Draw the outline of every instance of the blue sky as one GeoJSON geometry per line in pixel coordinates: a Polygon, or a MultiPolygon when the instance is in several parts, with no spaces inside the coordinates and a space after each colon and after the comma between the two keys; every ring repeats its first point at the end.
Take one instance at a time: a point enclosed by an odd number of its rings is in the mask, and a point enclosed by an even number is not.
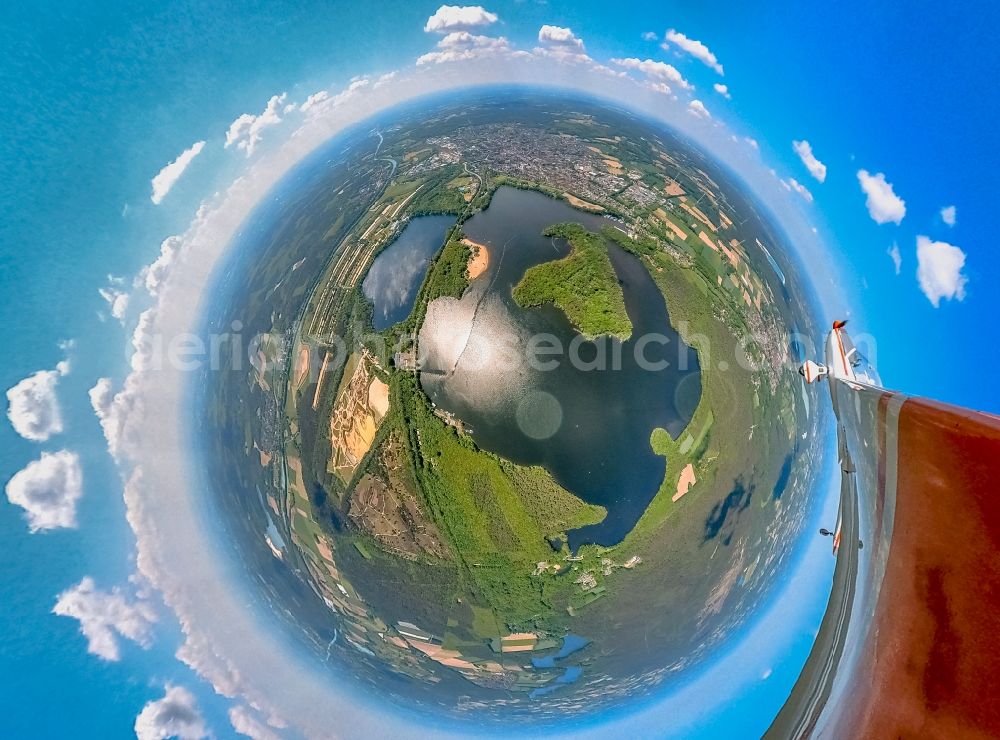
{"type": "MultiPolygon", "coordinates": [[[[56,380],[63,430],[42,441],[26,440],[5,424],[0,430],[0,478],[6,481],[44,451],[69,450],[79,456],[84,481],[73,527],[31,534],[18,507],[0,507],[4,593],[11,605],[0,610],[0,631],[6,635],[0,663],[4,717],[38,717],[45,735],[65,734],[85,717],[97,736],[127,736],[144,703],[161,697],[167,681],[197,687],[192,673],[172,659],[177,631],[163,616],[148,651],[122,640],[122,661],[102,661],[87,653],[75,621],[50,614],[56,595],[91,574],[102,588],[120,587],[133,598],[134,538],[126,522],[119,475],[110,458],[86,394],[100,376],[120,384],[128,372],[127,345],[141,305],[137,298],[120,326],[97,289],[118,289],[106,276],[132,276],[158,256],[162,239],[185,230],[200,202],[244,172],[251,158],[224,143],[227,131],[240,114],[259,114],[275,93],[300,103],[321,88],[341,89],[354,77],[408,67],[442,38],[422,30],[438,3],[272,3],[266,8],[194,3],[103,5],[99,8],[52,3],[10,8],[0,23],[0,77],[5,103],[0,110],[0,319],[8,332],[0,379],[3,389],[68,357],[72,370],[56,380]],[[157,206],[150,201],[151,178],[198,140],[207,143],[157,206]],[[65,715],[49,710],[56,675],[67,702],[65,715]]],[[[842,300],[827,305],[828,321],[849,307],[855,333],[870,333],[877,341],[877,364],[888,387],[1000,413],[1000,390],[981,379],[981,369],[995,364],[1000,273],[994,254],[993,198],[1000,184],[992,161],[1000,147],[1000,98],[990,86],[1000,55],[995,39],[1000,11],[994,4],[909,3],[904,13],[893,3],[846,3],[827,8],[788,2],[753,8],[744,3],[542,3],[527,1],[484,4],[499,20],[480,31],[530,51],[545,24],[571,29],[594,59],[632,58],[670,63],[696,88],[695,95],[728,132],[758,141],[761,167],[807,187],[814,201],[789,200],[818,231],[834,270],[816,269],[842,300]],[[964,298],[931,303],[916,280],[918,236],[959,247],[964,254],[964,298]],[[857,171],[882,173],[906,206],[900,223],[878,224],[869,216],[857,171]],[[676,45],[659,46],[670,27],[707,45],[724,69],[723,76],[676,45]],[[791,148],[794,140],[807,140],[827,170],[819,183],[791,148]],[[944,224],[940,210],[955,205],[955,226],[944,224]],[[895,242],[901,261],[899,275],[887,251],[895,242]],[[716,82],[728,86],[729,100],[711,88],[716,82]]],[[[201,687],[197,699],[210,725],[224,735],[228,705],[201,687]]]]}
{"type": "MultiPolygon", "coordinates": [[[[671,61],[700,88],[710,111],[744,128],[762,144],[770,162],[808,187],[816,198],[815,214],[850,276],[864,327],[879,339],[882,374],[891,385],[961,403],[998,410],[1000,398],[991,390],[952,383],[951,374],[917,370],[907,359],[921,345],[948,347],[948,366],[972,371],[993,359],[992,342],[980,335],[997,269],[990,255],[990,195],[998,181],[988,153],[996,150],[998,101],[986,81],[1000,60],[992,36],[1000,13],[992,3],[959,6],[912,2],[905,13],[890,3],[847,3],[833,9],[778,2],[762,9],[734,3],[631,3],[610,13],[602,3],[525,3],[487,4],[501,18],[494,31],[529,49],[541,23],[572,27],[594,57],[633,56],[671,61]],[[958,245],[968,254],[966,300],[934,310],[914,286],[916,236],[920,233],[958,245]],[[640,36],[675,26],[689,37],[704,41],[724,64],[732,101],[713,100],[714,72],[690,57],[679,59],[640,36]],[[884,172],[908,207],[902,226],[877,226],[867,217],[855,172],[884,172]],[[811,179],[790,148],[794,139],[807,139],[830,172],[822,186],[811,179]],[[946,205],[957,205],[957,226],[944,229],[937,212],[946,205]],[[898,281],[885,251],[896,241],[903,260],[898,281]]],[[[150,176],[197,140],[220,136],[239,113],[259,110],[272,93],[343,83],[356,74],[397,68],[428,50],[434,40],[421,30],[435,4],[380,2],[378,10],[347,3],[270,5],[268,11],[211,10],[194,2],[168,6],[126,5],[68,11],[61,5],[16,8],[4,22],[6,91],[0,159],[6,164],[0,238],[16,261],[3,267],[10,278],[51,310],[31,310],[34,325],[52,337],[66,331],[71,297],[58,287],[66,274],[96,285],[108,270],[128,275],[145,262],[154,243],[183,224],[204,192],[196,187],[228,174],[210,146],[187,175],[188,184],[155,209],[146,198],[150,176]],[[55,267],[46,277],[16,257],[16,244],[43,244],[55,267]],[[53,220],[46,203],[58,203],[61,217],[53,220]],[[106,260],[91,259],[98,248],[106,260]]]]}

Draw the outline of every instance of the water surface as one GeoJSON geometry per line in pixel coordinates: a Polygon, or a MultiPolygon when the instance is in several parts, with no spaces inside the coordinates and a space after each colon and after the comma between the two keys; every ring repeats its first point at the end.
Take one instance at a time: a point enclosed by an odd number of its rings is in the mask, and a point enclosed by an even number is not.
{"type": "Polygon", "coordinates": [[[397,238],[376,257],[362,284],[363,293],[374,305],[373,325],[375,329],[381,331],[405,319],[411,311],[417,292],[432,258],[436,252],[443,244],[448,230],[455,222],[455,217],[444,215],[414,217],[404,228],[397,238]]]}
{"type": "Polygon", "coordinates": [[[602,523],[568,532],[571,549],[590,542],[608,546],[620,542],[634,526],[658,490],[665,471],[665,459],[653,453],[648,440],[655,427],[666,428],[675,438],[686,426],[700,397],[700,376],[696,353],[684,344],[670,324],[662,294],[641,262],[612,243],[608,250],[623,290],[634,335],[624,343],[604,336],[592,343],[581,338],[562,312],[551,305],[522,310],[513,300],[511,291],[528,267],[567,255],[567,243],[541,236],[546,226],[572,220],[596,231],[613,221],[577,211],[565,203],[531,191],[500,188],[489,207],[462,225],[467,235],[490,249],[490,266],[459,300],[444,298],[431,303],[420,337],[425,362],[420,384],[436,404],[460,417],[471,429],[478,445],[522,465],[543,465],[561,485],[587,501],[605,506],[609,514],[602,523]],[[565,350],[562,355],[536,357],[557,362],[554,368],[540,370],[525,359],[530,342],[543,334],[556,340],[565,350]],[[637,359],[637,345],[651,367],[644,367],[637,359]]]}

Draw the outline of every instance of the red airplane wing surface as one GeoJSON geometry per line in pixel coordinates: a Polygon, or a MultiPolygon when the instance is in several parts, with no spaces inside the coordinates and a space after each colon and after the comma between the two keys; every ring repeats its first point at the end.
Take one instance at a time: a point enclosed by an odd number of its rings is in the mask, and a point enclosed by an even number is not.
{"type": "Polygon", "coordinates": [[[841,502],[842,535],[828,608],[812,651],[788,701],[768,732],[769,737],[1000,737],[1000,464],[1000,417],[895,393],[865,383],[836,378],[832,368],[829,383],[837,418],[843,484],[841,502]]]}

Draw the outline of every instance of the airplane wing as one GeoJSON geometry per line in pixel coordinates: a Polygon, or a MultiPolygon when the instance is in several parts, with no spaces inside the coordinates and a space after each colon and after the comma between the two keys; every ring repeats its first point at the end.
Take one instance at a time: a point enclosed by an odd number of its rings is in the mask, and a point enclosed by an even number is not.
{"type": "Polygon", "coordinates": [[[827,341],[827,367],[813,365],[810,372],[828,380],[837,422],[842,481],[839,530],[840,536],[830,600],[812,651],[790,697],[767,733],[771,737],[1000,737],[1000,703],[997,699],[997,681],[1000,676],[1000,417],[884,390],[839,321],[827,341]]]}

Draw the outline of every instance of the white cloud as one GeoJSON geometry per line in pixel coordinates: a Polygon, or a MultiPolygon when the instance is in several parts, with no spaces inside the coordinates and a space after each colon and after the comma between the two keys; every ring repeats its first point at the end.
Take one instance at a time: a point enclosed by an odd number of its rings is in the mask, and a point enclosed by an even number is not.
{"type": "Polygon", "coordinates": [[[126,638],[145,648],[149,648],[151,628],[156,621],[156,616],[150,604],[143,600],[130,601],[116,588],[109,592],[98,590],[92,577],[85,577],[76,585],[60,594],[53,610],[53,614],[77,619],[80,623],[80,631],[88,640],[88,652],[108,661],[118,661],[120,657],[119,637],[126,638]]]}
{"type": "Polygon", "coordinates": [[[14,475],[6,485],[6,493],[8,500],[26,511],[30,532],[60,528],[71,528],[76,526],[76,504],[82,495],[82,475],[77,454],[63,450],[54,453],[43,452],[38,460],[33,461],[14,475]]]}
{"type": "Polygon", "coordinates": [[[112,288],[100,288],[98,291],[102,298],[107,302],[111,316],[123,324],[126,313],[130,297],[128,292],[112,288]]]}
{"type": "Polygon", "coordinates": [[[247,156],[251,156],[262,139],[264,130],[281,122],[282,109],[287,96],[286,92],[271,97],[260,115],[244,114],[238,117],[229,127],[226,136],[225,148],[236,145],[238,149],[245,151],[247,156]]]}
{"type": "Polygon", "coordinates": [[[103,377],[87,392],[93,409],[100,419],[107,415],[109,409],[113,401],[114,396],[111,378],[103,377]]]}
{"type": "Polygon", "coordinates": [[[717,58],[708,48],[705,44],[699,41],[689,38],[683,34],[673,29],[667,31],[663,46],[664,50],[669,48],[670,43],[672,43],[688,54],[701,61],[707,66],[715,70],[718,74],[723,75],[724,71],[722,65],[718,62],[717,58]]]}
{"type": "Polygon", "coordinates": [[[894,242],[891,247],[886,251],[892,260],[895,270],[896,275],[900,275],[902,261],[901,254],[897,243],[894,242]]]}
{"type": "Polygon", "coordinates": [[[811,192],[794,178],[790,177],[786,180],[782,180],[781,182],[784,187],[791,192],[796,192],[808,202],[812,203],[814,199],[811,192]]]}
{"type": "Polygon", "coordinates": [[[120,446],[121,431],[124,425],[124,419],[119,416],[119,408],[115,403],[115,394],[113,390],[111,379],[105,377],[99,379],[95,385],[88,393],[91,404],[100,423],[111,454],[115,457],[120,446]]]}
{"type": "MultiPolygon", "coordinates": [[[[130,293],[122,289],[125,282],[124,278],[108,275],[108,286],[97,289],[100,295],[108,305],[111,316],[123,324],[130,299],[130,293]]],[[[99,314],[102,321],[104,320],[103,314],[99,314]]]]}
{"type": "Polygon", "coordinates": [[[547,57],[560,62],[591,65],[593,69],[601,71],[611,71],[595,61],[587,54],[583,40],[576,36],[570,28],[550,25],[543,25],[539,30],[537,38],[540,46],[535,47],[534,54],[539,57],[547,57]]]}
{"type": "Polygon", "coordinates": [[[644,83],[647,88],[659,93],[666,95],[672,95],[672,89],[665,83],[648,80],[644,83]]]}
{"type": "Polygon", "coordinates": [[[637,58],[612,58],[611,63],[617,66],[638,71],[648,78],[676,85],[687,90],[693,89],[692,85],[686,80],[676,68],[669,64],[651,59],[641,60],[637,58]]]}
{"type": "Polygon", "coordinates": [[[371,85],[371,81],[368,77],[360,76],[352,79],[347,86],[331,98],[331,105],[336,106],[340,105],[371,85]]]}
{"type": "Polygon", "coordinates": [[[573,49],[582,52],[585,50],[584,44],[580,38],[576,36],[570,28],[550,25],[543,25],[540,29],[538,35],[538,41],[552,46],[561,46],[573,49]]]}
{"type": "Polygon", "coordinates": [[[713,86],[714,90],[728,100],[732,98],[727,85],[720,83],[715,83],[713,86]]]}
{"type": "Polygon", "coordinates": [[[228,715],[233,728],[237,733],[258,740],[278,740],[278,735],[254,716],[248,708],[241,704],[230,709],[228,715]]]}
{"type": "MultiPolygon", "coordinates": [[[[181,236],[174,235],[166,237],[161,243],[159,254],[155,260],[141,269],[133,283],[135,287],[144,287],[151,297],[158,297],[161,289],[172,269],[179,253],[180,249],[184,242],[181,236]]],[[[195,228],[203,224],[206,217],[210,210],[204,203],[197,210],[191,226],[195,228]]]]}
{"type": "Polygon", "coordinates": [[[20,381],[6,392],[8,403],[7,415],[15,431],[24,438],[31,441],[42,442],[63,431],[63,423],[60,405],[56,394],[59,378],[69,373],[69,363],[65,360],[57,364],[56,369],[39,371],[20,381]]]}
{"type": "Polygon", "coordinates": [[[498,16],[480,6],[457,6],[441,5],[433,15],[429,17],[424,27],[424,32],[448,33],[453,31],[466,30],[490,25],[498,20],[498,16]]]}
{"type": "Polygon", "coordinates": [[[398,72],[394,70],[389,72],[388,72],[381,75],[377,78],[372,87],[373,89],[377,89],[388,83],[397,77],[398,72]]]}
{"type": "Polygon", "coordinates": [[[809,142],[805,140],[800,141],[794,140],[792,144],[794,150],[812,176],[822,184],[825,180],[827,172],[827,168],[825,164],[816,158],[809,142]]]}
{"type": "Polygon", "coordinates": [[[510,45],[505,37],[493,37],[482,35],[474,35],[464,31],[449,33],[437,43],[438,48],[447,49],[491,48],[492,49],[506,48],[510,45]]]}
{"type": "Polygon", "coordinates": [[[417,65],[421,65],[433,63],[437,64],[465,60],[508,52],[510,49],[508,41],[505,37],[492,37],[480,35],[474,35],[463,31],[448,34],[437,43],[438,51],[427,53],[418,58],[417,65]]]}
{"type": "Polygon", "coordinates": [[[655,41],[658,39],[658,35],[656,33],[651,31],[647,31],[642,34],[642,39],[646,41],[655,41]]]}
{"type": "Polygon", "coordinates": [[[136,432],[128,423],[129,417],[142,409],[139,391],[140,374],[152,368],[155,359],[152,329],[155,319],[155,309],[149,308],[140,314],[131,341],[134,350],[130,359],[131,372],[121,390],[115,393],[110,378],[100,378],[88,393],[92,407],[99,421],[108,446],[109,453],[117,460],[121,460],[129,444],[135,441],[136,432]]]}
{"type": "Polygon", "coordinates": [[[136,719],[134,729],[138,740],[167,740],[167,738],[178,738],[178,740],[198,740],[210,736],[195,699],[192,693],[183,687],[167,685],[164,698],[146,703],[136,719]]]}
{"type": "Polygon", "coordinates": [[[299,110],[304,113],[308,113],[309,111],[327,101],[330,97],[329,92],[325,90],[321,90],[307,97],[307,99],[299,106],[299,110]]]}
{"type": "Polygon", "coordinates": [[[752,148],[759,151],[759,144],[755,138],[749,137],[744,137],[744,141],[752,148]]]}
{"type": "Polygon", "coordinates": [[[193,160],[202,150],[205,145],[206,141],[198,141],[179,155],[175,160],[164,166],[156,176],[151,180],[152,192],[151,199],[153,203],[158,205],[173,187],[193,160]]]}
{"type": "Polygon", "coordinates": [[[309,96],[303,104],[298,109],[309,118],[315,118],[326,114],[333,109],[341,105],[351,98],[355,96],[362,90],[371,86],[371,80],[367,77],[361,77],[353,78],[346,87],[332,96],[328,90],[322,90],[309,96]]]}
{"type": "Polygon", "coordinates": [[[695,99],[689,102],[688,108],[688,112],[698,118],[703,119],[707,119],[711,118],[711,115],[701,100],[695,99]]]}
{"type": "Polygon", "coordinates": [[[939,307],[941,299],[956,299],[960,301],[964,299],[967,277],[962,272],[966,259],[966,254],[958,247],[942,241],[936,242],[925,236],[917,236],[917,259],[918,263],[917,276],[920,287],[935,308],[939,307]]]}
{"type": "Polygon", "coordinates": [[[161,242],[160,253],[154,262],[142,269],[139,274],[139,279],[149,293],[155,297],[169,272],[177,253],[181,241],[179,236],[169,236],[161,242]]]}
{"type": "Polygon", "coordinates": [[[871,218],[879,224],[892,223],[900,224],[906,213],[905,202],[894,193],[893,186],[886,181],[884,173],[878,173],[873,176],[866,170],[862,169],[858,171],[857,175],[861,188],[867,196],[866,204],[871,218]]]}
{"type": "Polygon", "coordinates": [[[941,208],[940,215],[943,222],[950,227],[954,226],[956,222],[957,210],[956,206],[952,205],[941,208]]]}

